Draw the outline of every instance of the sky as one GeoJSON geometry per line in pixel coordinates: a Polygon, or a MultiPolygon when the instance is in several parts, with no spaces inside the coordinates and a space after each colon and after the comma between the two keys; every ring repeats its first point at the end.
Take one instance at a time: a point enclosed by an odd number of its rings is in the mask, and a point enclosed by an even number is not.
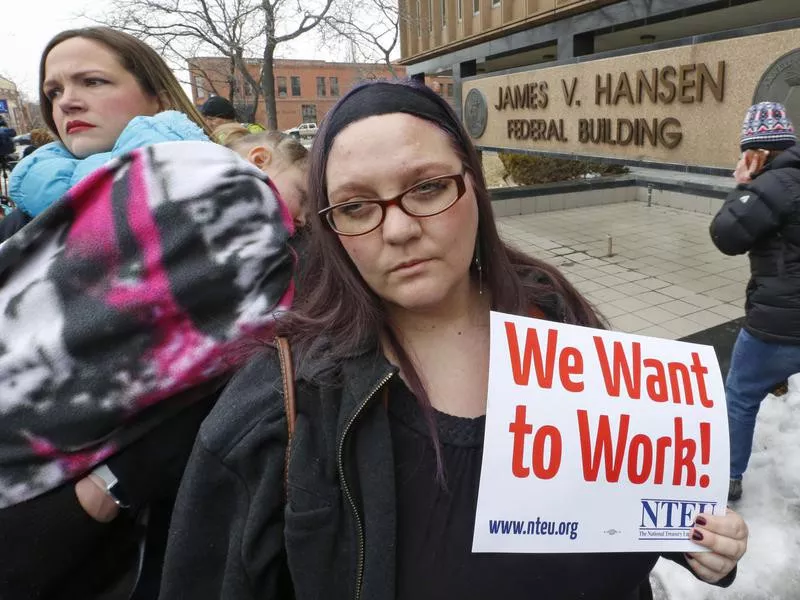
{"type": "MultiPolygon", "coordinates": [[[[93,24],[90,20],[80,17],[82,13],[99,16],[110,7],[110,0],[2,0],[3,8],[0,17],[0,75],[10,79],[33,101],[38,97],[38,65],[41,52],[52,37],[63,30],[93,24]]],[[[308,59],[331,59],[330,51],[323,49],[313,36],[307,36],[288,45],[279,51],[279,56],[308,59]]]]}
{"type": "MultiPolygon", "coordinates": [[[[16,83],[20,90],[35,99],[37,94],[38,64],[41,52],[51,37],[63,30],[90,24],[86,19],[82,19],[78,16],[83,10],[88,10],[89,0],[70,0],[66,3],[62,0],[10,0],[5,2],[0,20],[0,74],[16,83]]],[[[107,0],[92,0],[91,4],[97,7],[107,4],[107,0]]]]}

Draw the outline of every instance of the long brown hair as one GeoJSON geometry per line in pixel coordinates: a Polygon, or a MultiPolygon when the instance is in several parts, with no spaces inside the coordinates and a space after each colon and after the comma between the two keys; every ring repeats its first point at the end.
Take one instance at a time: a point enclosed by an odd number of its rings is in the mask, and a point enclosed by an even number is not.
{"type": "Polygon", "coordinates": [[[330,130],[332,120],[353,94],[363,93],[365,86],[382,85],[408,86],[426,99],[439,105],[447,116],[447,124],[437,123],[449,137],[453,147],[472,178],[479,218],[476,251],[479,255],[484,288],[489,290],[493,310],[526,316],[541,309],[548,317],[568,323],[597,327],[603,327],[603,320],[589,303],[556,268],[543,261],[526,255],[505,244],[498,234],[479,156],[460,122],[447,103],[428,87],[408,81],[366,83],[350,91],[334,106],[319,129],[311,152],[309,190],[311,232],[305,270],[299,286],[302,293],[295,310],[279,323],[279,334],[290,336],[299,364],[314,354],[322,335],[325,339],[326,362],[336,363],[378,342],[377,333],[385,334],[398,358],[402,371],[426,415],[436,450],[440,476],[443,475],[437,435],[431,403],[415,365],[403,346],[403,341],[386,316],[382,301],[363,281],[335,233],[325,226],[317,213],[329,205],[326,189],[327,149],[332,143],[330,130]]]}
{"type": "Polygon", "coordinates": [[[45,123],[57,138],[58,132],[52,116],[52,102],[44,92],[43,86],[46,76],[45,70],[47,57],[53,48],[64,41],[78,37],[98,42],[110,49],[117,57],[120,63],[137,81],[144,93],[157,97],[167,104],[166,108],[181,112],[210,135],[210,130],[199,112],[184,92],[175,76],[160,56],[146,43],[126,33],[106,27],[89,27],[62,31],[49,41],[41,56],[39,68],[39,91],[41,112],[45,123]]]}

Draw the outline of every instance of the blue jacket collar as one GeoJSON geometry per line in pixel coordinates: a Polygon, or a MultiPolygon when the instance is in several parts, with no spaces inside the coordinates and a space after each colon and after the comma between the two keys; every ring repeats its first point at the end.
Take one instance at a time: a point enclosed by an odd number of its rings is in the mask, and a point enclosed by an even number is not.
{"type": "Polygon", "coordinates": [[[209,140],[203,130],[182,113],[175,111],[166,111],[151,117],[136,116],[127,124],[111,151],[95,154],[80,160],[71,154],[61,142],[55,142],[42,147],[21,161],[14,169],[9,180],[9,195],[23,212],[35,217],[60,198],[79,181],[112,159],[125,154],[137,148],[162,142],[191,140],[200,141],[209,140]]]}

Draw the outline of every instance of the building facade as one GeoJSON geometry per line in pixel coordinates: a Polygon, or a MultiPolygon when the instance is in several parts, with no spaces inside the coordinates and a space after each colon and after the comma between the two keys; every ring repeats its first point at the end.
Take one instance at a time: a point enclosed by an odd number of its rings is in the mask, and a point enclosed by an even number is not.
{"type": "MultiPolygon", "coordinates": [[[[319,122],[341,96],[359,82],[377,79],[389,79],[406,76],[406,67],[394,66],[394,74],[385,64],[343,63],[309,60],[276,59],[274,63],[275,88],[278,128],[284,130],[294,127],[303,122],[319,122]]],[[[254,91],[241,75],[231,76],[230,62],[226,58],[208,57],[197,57],[188,61],[191,80],[192,99],[197,106],[201,106],[210,96],[215,95],[232,98],[241,119],[252,113],[256,97],[254,91]]],[[[452,78],[447,76],[429,78],[428,85],[451,101],[455,94],[452,78]]],[[[263,99],[259,99],[254,119],[258,123],[266,123],[266,115],[263,99]]],[[[254,79],[258,81],[262,63],[257,60],[250,60],[247,67],[254,79]]]]}
{"type": "Polygon", "coordinates": [[[15,129],[20,133],[29,132],[30,126],[26,104],[20,94],[15,83],[7,78],[0,77],[0,117],[3,117],[11,127],[15,129]],[[7,108],[7,112],[3,112],[1,108],[7,108]]]}
{"type": "Polygon", "coordinates": [[[727,173],[738,156],[738,136],[745,109],[755,101],[767,100],[784,102],[796,124],[800,122],[800,5],[797,0],[399,0],[408,17],[401,24],[402,60],[412,77],[453,76],[454,102],[477,146],[486,149],[509,149],[560,156],[578,156],[652,166],[727,173]]]}

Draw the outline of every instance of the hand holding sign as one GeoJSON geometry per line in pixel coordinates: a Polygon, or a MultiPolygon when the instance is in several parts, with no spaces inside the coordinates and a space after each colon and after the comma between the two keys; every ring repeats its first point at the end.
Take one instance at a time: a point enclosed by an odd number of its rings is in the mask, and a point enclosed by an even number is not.
{"type": "Polygon", "coordinates": [[[723,387],[713,348],[585,328],[493,313],[489,388],[485,445],[473,551],[548,552],[698,550],[689,537],[695,515],[701,512],[722,514],[727,487],[728,441],[723,387]]]}
{"type": "Polygon", "coordinates": [[[695,522],[695,528],[692,535],[694,541],[712,551],[700,553],[687,553],[686,558],[691,568],[701,579],[713,583],[718,581],[730,573],[744,554],[747,548],[748,528],[741,516],[728,508],[727,514],[723,517],[712,515],[697,515],[695,522]]]}

